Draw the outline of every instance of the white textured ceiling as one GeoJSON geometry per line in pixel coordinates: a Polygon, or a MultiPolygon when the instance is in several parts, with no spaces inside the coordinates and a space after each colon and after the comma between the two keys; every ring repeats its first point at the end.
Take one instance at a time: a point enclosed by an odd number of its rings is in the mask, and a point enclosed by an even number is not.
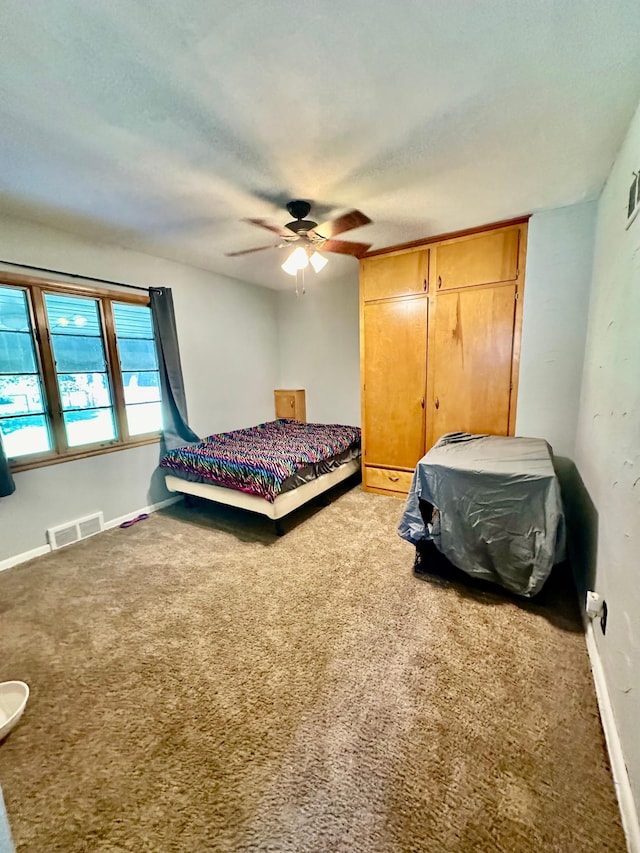
{"type": "MultiPolygon", "coordinates": [[[[312,216],[318,220],[352,207],[362,209],[375,223],[341,236],[380,247],[588,199],[598,194],[640,96],[640,3],[636,0],[489,0],[400,0],[376,3],[371,0],[224,0],[110,0],[102,3],[79,0],[0,0],[0,211],[272,287],[291,287],[291,279],[279,269],[286,250],[271,250],[240,258],[226,258],[223,253],[270,243],[270,234],[240,220],[260,216],[282,225],[290,219],[283,206],[291,197],[316,201],[312,216]]],[[[353,258],[333,256],[320,277],[342,275],[358,266],[353,258]]]]}

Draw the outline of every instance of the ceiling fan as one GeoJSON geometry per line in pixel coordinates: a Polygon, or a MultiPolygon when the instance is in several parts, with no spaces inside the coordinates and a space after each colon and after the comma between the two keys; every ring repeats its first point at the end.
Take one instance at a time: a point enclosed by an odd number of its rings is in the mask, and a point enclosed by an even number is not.
{"type": "Polygon", "coordinates": [[[272,224],[263,219],[246,219],[245,221],[275,233],[281,238],[281,242],[235,252],[225,253],[229,258],[272,248],[283,248],[295,243],[295,249],[282,266],[284,271],[296,276],[296,293],[301,282],[304,294],[304,270],[310,263],[317,273],[326,265],[327,259],[322,257],[318,252],[323,251],[360,257],[370,248],[371,244],[333,239],[337,235],[370,223],[370,219],[359,210],[352,210],[332,220],[327,221],[319,225],[314,221],[305,219],[311,209],[310,203],[302,200],[292,200],[285,206],[294,219],[283,227],[272,224]]]}

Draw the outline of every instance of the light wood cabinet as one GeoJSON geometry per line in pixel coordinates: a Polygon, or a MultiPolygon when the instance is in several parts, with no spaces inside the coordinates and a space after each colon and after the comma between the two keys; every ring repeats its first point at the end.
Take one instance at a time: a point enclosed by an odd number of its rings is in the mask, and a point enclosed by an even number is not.
{"type": "Polygon", "coordinates": [[[424,412],[426,388],[426,363],[428,300],[424,297],[417,297],[364,304],[363,316],[363,337],[364,359],[363,368],[364,434],[368,436],[364,460],[366,464],[412,469],[424,448],[424,412]]]}
{"type": "Polygon", "coordinates": [[[276,419],[285,418],[306,422],[306,404],[305,391],[301,389],[292,390],[284,389],[277,389],[274,391],[275,413],[276,419]]]}
{"type": "Polygon", "coordinates": [[[373,467],[365,465],[363,479],[366,487],[377,490],[396,492],[403,494],[407,493],[409,489],[413,475],[412,471],[407,471],[373,467]]]}
{"type": "Polygon", "coordinates": [[[446,292],[438,295],[434,302],[429,331],[430,375],[427,426],[427,447],[431,446],[444,434],[455,431],[507,435],[509,430],[513,336],[516,303],[515,298],[515,284],[446,292]]]}
{"type": "Polygon", "coordinates": [[[438,244],[432,251],[433,261],[433,279],[437,290],[501,283],[516,280],[518,275],[518,264],[520,233],[520,228],[507,228],[438,244]]]}
{"type": "Polygon", "coordinates": [[[381,256],[361,261],[362,284],[364,301],[369,301],[394,297],[425,293],[428,289],[429,261],[429,250],[389,256],[381,256]]]}
{"type": "Polygon", "coordinates": [[[415,246],[360,260],[361,392],[363,436],[363,486],[366,491],[401,495],[407,493],[415,464],[444,433],[460,431],[501,435],[514,434],[527,228],[526,219],[469,234],[430,240],[428,246],[415,246]]]}

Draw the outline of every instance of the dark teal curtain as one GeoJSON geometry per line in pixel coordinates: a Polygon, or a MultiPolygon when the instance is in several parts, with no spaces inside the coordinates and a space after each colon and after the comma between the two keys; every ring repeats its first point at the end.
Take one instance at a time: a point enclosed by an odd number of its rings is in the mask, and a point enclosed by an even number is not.
{"type": "Polygon", "coordinates": [[[169,450],[201,441],[188,425],[186,401],[176,328],[172,292],[170,288],[150,288],[150,303],[154,326],[158,354],[162,402],[164,450],[169,450]]]}
{"type": "Polygon", "coordinates": [[[8,461],[4,449],[2,441],[2,437],[0,434],[0,497],[5,497],[12,494],[15,490],[15,483],[9,469],[8,461]]]}

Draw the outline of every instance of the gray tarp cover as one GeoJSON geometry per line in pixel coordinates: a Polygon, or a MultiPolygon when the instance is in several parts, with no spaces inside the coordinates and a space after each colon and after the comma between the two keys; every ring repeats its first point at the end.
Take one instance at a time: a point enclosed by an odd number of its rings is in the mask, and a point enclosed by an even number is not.
{"type": "Polygon", "coordinates": [[[542,439],[473,435],[465,433],[452,433],[442,437],[417,465],[398,530],[399,536],[415,545],[421,540],[432,538],[437,548],[456,566],[467,573],[499,584],[516,593],[530,597],[541,589],[554,564],[563,560],[565,555],[565,526],[559,486],[552,463],[551,447],[542,439]],[[419,499],[430,503],[438,510],[430,531],[425,525],[419,507],[419,499]]]}

